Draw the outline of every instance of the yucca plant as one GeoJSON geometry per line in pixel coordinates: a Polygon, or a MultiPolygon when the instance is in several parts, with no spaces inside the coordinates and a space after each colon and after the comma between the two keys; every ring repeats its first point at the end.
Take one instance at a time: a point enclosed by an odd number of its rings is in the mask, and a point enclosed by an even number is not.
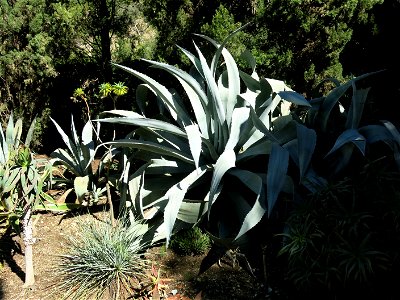
{"type": "Polygon", "coordinates": [[[270,216],[281,191],[293,192],[293,184],[287,173],[289,162],[289,152],[285,148],[286,144],[300,136],[305,138],[304,143],[299,141],[296,156],[302,178],[312,181],[308,168],[315,140],[315,134],[293,119],[290,113],[290,103],[306,107],[310,105],[304,97],[295,93],[282,81],[261,77],[257,74],[255,60],[247,53],[246,57],[251,67],[251,75],[239,70],[232,56],[224,46],[236,31],[221,44],[205,36],[197,35],[215,45],[216,51],[210,65],[195,43],[197,56],[185,49],[180,48],[193,64],[189,73],[168,64],[146,60],[149,64],[174,76],[181,85],[185,94],[180,96],[175,89],[169,89],[143,73],[121,65],[116,66],[144,81],[136,90],[136,99],[142,114],[130,111],[115,110],[106,112],[115,116],[101,119],[100,122],[140,126],[128,138],[104,143],[116,147],[127,147],[135,149],[132,158],[144,160],[144,164],[131,175],[129,167],[132,163],[126,156],[124,163],[126,167],[122,178],[122,202],[133,210],[137,216],[148,219],[158,224],[156,238],[166,238],[168,244],[172,233],[183,226],[206,220],[207,229],[218,242],[228,247],[237,247],[247,241],[246,233],[257,225],[264,216],[270,216]],[[167,120],[148,118],[144,114],[143,103],[147,102],[149,90],[163,103],[171,118],[167,120]]]}
{"type": "Polygon", "coordinates": [[[61,299],[105,299],[126,299],[133,295],[137,289],[141,289],[141,284],[147,279],[152,263],[143,257],[144,250],[150,245],[143,236],[149,227],[144,223],[121,216],[115,226],[111,225],[111,220],[107,219],[102,221],[91,219],[77,223],[80,235],[69,238],[64,254],[60,255],[58,264],[54,267],[57,281],[53,291],[61,299]]]}

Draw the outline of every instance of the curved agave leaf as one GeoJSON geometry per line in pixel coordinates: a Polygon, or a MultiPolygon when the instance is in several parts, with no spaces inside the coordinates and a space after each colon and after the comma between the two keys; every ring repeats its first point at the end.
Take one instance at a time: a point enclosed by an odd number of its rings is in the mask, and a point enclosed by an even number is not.
{"type": "Polygon", "coordinates": [[[207,170],[207,166],[202,166],[192,172],[182,180],[173,186],[167,191],[166,196],[168,199],[168,203],[165,208],[164,213],[164,219],[166,234],[166,243],[168,248],[169,241],[176,219],[183,200],[188,190],[193,183],[202,176],[204,175],[207,170]]]}
{"type": "Polygon", "coordinates": [[[270,216],[279,194],[281,192],[285,179],[287,172],[289,160],[289,152],[285,149],[278,145],[275,142],[272,146],[271,153],[269,158],[267,176],[267,192],[268,212],[268,216],[270,216]]]}
{"type": "Polygon", "coordinates": [[[136,96],[136,102],[140,111],[143,116],[145,115],[145,110],[146,104],[148,97],[148,93],[151,88],[148,84],[139,84],[136,88],[135,94],[136,96]]]}
{"type": "Polygon", "coordinates": [[[202,145],[201,134],[199,128],[197,124],[194,124],[190,125],[185,127],[185,128],[187,135],[191,153],[195,164],[197,170],[199,167],[199,162],[200,156],[202,149],[202,145]]]}
{"type": "Polygon", "coordinates": [[[85,168],[82,168],[81,164],[76,162],[76,161],[73,156],[72,156],[67,152],[63,149],[59,148],[60,149],[57,149],[51,153],[51,158],[52,156],[51,163],[53,164],[57,162],[61,163],[63,165],[69,170],[77,176],[82,176],[86,175],[85,168]]]}
{"type": "Polygon", "coordinates": [[[107,112],[111,113],[124,116],[123,118],[110,118],[98,119],[95,121],[103,122],[119,124],[132,125],[149,128],[152,128],[157,130],[166,131],[178,135],[186,137],[185,131],[178,127],[165,121],[161,121],[156,119],[152,119],[144,117],[139,114],[132,112],[118,110],[109,111],[107,112]]]}
{"type": "Polygon", "coordinates": [[[278,92],[278,94],[281,98],[294,104],[298,105],[311,107],[311,105],[307,99],[302,95],[296,92],[292,91],[282,91],[278,92]]]}
{"type": "Polygon", "coordinates": [[[357,90],[353,81],[353,95],[350,108],[348,113],[345,127],[349,129],[352,128],[357,128],[361,119],[364,107],[370,88],[357,90]]]}
{"type": "Polygon", "coordinates": [[[220,55],[222,54],[224,58],[226,66],[228,83],[226,87],[227,89],[227,95],[226,99],[223,99],[223,104],[225,105],[226,117],[227,123],[229,124],[233,110],[236,105],[237,99],[237,95],[240,94],[240,80],[239,71],[237,67],[236,63],[234,59],[227,49],[224,47],[231,37],[248,25],[245,25],[232,33],[225,39],[224,43],[220,45],[214,40],[206,36],[198,34],[197,35],[211,42],[217,49],[212,61],[211,70],[214,77],[215,77],[216,70],[220,55]]]}
{"type": "Polygon", "coordinates": [[[169,147],[161,146],[160,144],[152,142],[129,139],[115,140],[117,141],[107,142],[103,143],[103,145],[112,145],[118,147],[125,147],[132,148],[141,149],[163,155],[174,157],[186,162],[194,164],[194,160],[185,153],[169,147]]]}
{"type": "MultiPolygon", "coordinates": [[[[63,130],[58,124],[55,120],[50,117],[50,118],[56,127],[57,130],[61,136],[63,141],[70,151],[72,159],[73,159],[75,165],[79,165],[79,159],[80,157],[79,152],[76,146],[72,140],[67,136],[63,130]]],[[[75,134],[76,136],[76,131],[75,134]]]]}
{"type": "MultiPolygon", "coordinates": [[[[325,157],[326,157],[336,151],[344,145],[348,143],[353,143],[360,151],[364,156],[365,154],[366,140],[364,136],[361,135],[357,129],[348,129],[343,132],[337,139],[334,145],[331,150],[327,153],[325,157]]],[[[347,152],[349,151],[348,149],[347,152]]]]}
{"type": "Polygon", "coordinates": [[[182,107],[174,96],[167,88],[148,76],[130,68],[119,64],[113,64],[120,68],[142,80],[147,83],[153,92],[162,100],[164,104],[168,109],[170,113],[174,120],[178,122],[182,126],[187,125],[191,123],[190,118],[184,107],[182,107]]]}
{"type": "Polygon", "coordinates": [[[207,89],[209,93],[209,97],[212,97],[210,102],[216,114],[215,118],[218,117],[219,122],[219,126],[223,125],[226,119],[225,108],[223,104],[218,91],[218,87],[216,83],[213,75],[207,63],[205,58],[196,44],[195,46],[196,50],[199,56],[199,58],[202,68],[202,73],[207,84],[207,89]]]}
{"type": "Polygon", "coordinates": [[[34,118],[30,126],[25,139],[24,145],[29,148],[30,146],[31,140],[32,142],[33,135],[35,128],[36,122],[36,118],[34,118]]]}
{"type": "Polygon", "coordinates": [[[357,81],[365,78],[374,74],[381,72],[382,71],[367,73],[352,79],[345,83],[333,89],[325,98],[321,105],[318,113],[320,118],[321,126],[322,131],[326,131],[327,123],[331,112],[333,108],[339,100],[352,85],[353,87],[353,83],[357,81]]]}
{"type": "Polygon", "coordinates": [[[389,131],[393,138],[393,139],[396,143],[393,147],[394,157],[400,171],[400,134],[398,130],[391,122],[384,120],[382,121],[381,121],[384,125],[389,131]]]}
{"type": "Polygon", "coordinates": [[[384,141],[382,142],[388,141],[392,139],[392,136],[388,129],[384,126],[378,125],[368,125],[361,127],[357,130],[359,131],[361,135],[365,137],[367,142],[370,143],[374,143],[380,141],[384,141]]]}
{"type": "Polygon", "coordinates": [[[226,149],[220,156],[215,164],[212,178],[209,197],[208,210],[208,218],[210,217],[210,213],[212,205],[216,199],[214,197],[217,193],[222,178],[227,171],[235,166],[236,156],[235,152],[231,149],[226,149]]]}
{"type": "Polygon", "coordinates": [[[262,203],[266,200],[262,200],[263,192],[263,183],[261,177],[254,173],[249,171],[235,168],[229,171],[229,174],[233,175],[241,180],[249,189],[255,193],[256,197],[255,202],[253,206],[246,216],[237,235],[236,234],[235,240],[238,240],[240,237],[258,224],[264,215],[266,211],[265,203],[262,203]]]}
{"type": "Polygon", "coordinates": [[[187,84],[198,97],[198,99],[195,99],[193,108],[203,108],[203,111],[207,104],[208,101],[207,96],[197,80],[192,76],[186,72],[180,69],[170,65],[164,63],[143,59],[147,62],[151,64],[155,67],[166,71],[173,75],[179,80],[183,80],[183,82],[187,84]]]}
{"type": "Polygon", "coordinates": [[[297,124],[297,137],[298,155],[298,159],[300,175],[300,181],[306,173],[312,158],[316,144],[317,136],[316,132],[312,129],[308,129],[305,125],[297,124]]]}
{"type": "MultiPolygon", "coordinates": [[[[237,146],[240,139],[246,137],[249,131],[248,123],[250,111],[250,107],[239,107],[234,109],[232,114],[230,127],[230,131],[229,138],[225,147],[225,149],[233,149],[237,146]]],[[[243,146],[240,143],[239,146],[243,146]]]]}

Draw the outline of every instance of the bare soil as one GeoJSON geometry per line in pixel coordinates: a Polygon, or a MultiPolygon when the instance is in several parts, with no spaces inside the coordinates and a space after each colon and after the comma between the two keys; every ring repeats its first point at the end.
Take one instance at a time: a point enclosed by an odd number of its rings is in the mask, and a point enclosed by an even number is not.
{"type": "MultiPolygon", "coordinates": [[[[78,227],[73,225],[87,218],[92,218],[104,211],[92,214],[66,215],[47,213],[34,215],[35,233],[37,240],[34,246],[34,264],[36,284],[30,288],[23,288],[24,276],[24,251],[21,236],[15,236],[7,241],[0,240],[0,293],[0,300],[20,300],[31,299],[38,300],[42,299],[53,300],[60,299],[60,296],[50,295],[52,287],[57,280],[51,271],[57,263],[58,255],[65,254],[66,237],[75,235],[78,227]]],[[[232,299],[268,299],[262,285],[241,269],[224,266],[214,265],[202,275],[197,276],[200,264],[204,256],[188,256],[182,257],[162,247],[148,249],[146,256],[154,262],[161,270],[161,278],[164,285],[161,295],[153,295],[152,299],[196,300],[205,299],[213,300],[232,299]]]]}

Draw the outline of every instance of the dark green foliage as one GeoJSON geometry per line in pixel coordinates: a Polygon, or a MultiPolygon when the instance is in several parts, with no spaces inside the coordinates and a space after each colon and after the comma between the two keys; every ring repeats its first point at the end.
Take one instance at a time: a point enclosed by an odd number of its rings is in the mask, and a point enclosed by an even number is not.
{"type": "Polygon", "coordinates": [[[359,175],[352,178],[346,177],[342,180],[331,183],[328,187],[309,197],[303,202],[296,205],[294,210],[287,222],[287,226],[283,235],[283,246],[279,254],[287,256],[288,261],[287,270],[289,281],[298,289],[307,293],[341,297],[346,293],[357,292],[359,297],[375,295],[381,298],[394,292],[394,287],[390,285],[394,276],[400,272],[400,263],[397,246],[400,241],[400,208],[399,173],[391,171],[388,167],[390,161],[381,160],[367,164],[359,175]]]}
{"type": "Polygon", "coordinates": [[[198,227],[194,227],[189,229],[184,229],[175,234],[171,239],[170,248],[176,253],[180,255],[201,255],[207,252],[211,245],[210,237],[205,233],[198,227]]]}

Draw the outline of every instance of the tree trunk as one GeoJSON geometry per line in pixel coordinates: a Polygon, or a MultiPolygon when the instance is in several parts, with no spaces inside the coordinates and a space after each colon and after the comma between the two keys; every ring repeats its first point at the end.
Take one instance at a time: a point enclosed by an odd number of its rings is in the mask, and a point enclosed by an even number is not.
{"type": "Polygon", "coordinates": [[[33,238],[32,217],[31,219],[32,213],[31,208],[29,207],[23,219],[23,229],[25,252],[25,280],[24,287],[29,287],[35,284],[35,280],[34,276],[33,259],[33,244],[35,243],[35,239],[33,238]]]}

